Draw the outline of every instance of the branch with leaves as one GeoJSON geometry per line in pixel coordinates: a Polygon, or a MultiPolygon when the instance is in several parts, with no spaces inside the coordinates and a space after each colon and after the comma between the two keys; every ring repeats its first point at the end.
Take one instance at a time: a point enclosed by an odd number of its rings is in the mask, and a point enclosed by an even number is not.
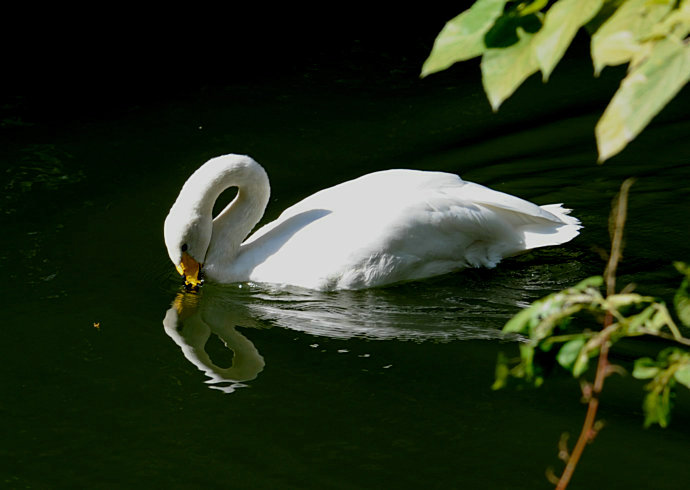
{"type": "MultiPolygon", "coordinates": [[[[621,256],[623,232],[627,211],[627,194],[632,181],[628,179],[622,186],[618,202],[612,213],[612,247],[604,277],[598,276],[589,278],[570,288],[550,295],[533,303],[513,317],[504,327],[503,332],[522,334],[525,340],[519,346],[520,358],[512,362],[501,354],[497,363],[494,389],[504,388],[512,377],[539,387],[544,381],[544,357],[550,357],[579,380],[588,409],[580,435],[572,451],[566,447],[566,439],[562,438],[559,451],[566,463],[561,478],[553,478],[557,489],[563,489],[567,487],[586,445],[595,437],[601,425],[596,418],[605,379],[611,374],[625,372],[622,368],[611,363],[609,359],[609,350],[617,342],[623,339],[648,335],[664,339],[673,345],[661,351],[656,359],[645,357],[636,359],[632,374],[635,378],[650,380],[645,387],[646,393],[643,404],[646,426],[657,424],[665,428],[669,423],[673,390],[679,384],[690,388],[690,339],[683,336],[671,313],[663,301],[626,290],[616,293],[616,269],[621,256]],[[583,329],[572,326],[574,319],[582,320],[583,313],[602,323],[601,329],[583,329]],[[595,357],[597,361],[593,382],[585,379],[590,363],[595,357]],[[605,284],[606,294],[600,291],[605,284]]],[[[674,300],[677,316],[683,325],[690,328],[690,267],[682,263],[675,263],[677,270],[685,276],[674,300]]]]}
{"type": "Polygon", "coordinates": [[[690,0],[559,0],[552,2],[545,0],[520,1],[502,0],[477,0],[472,7],[448,22],[436,38],[433,48],[422,69],[422,77],[446,69],[455,63],[481,56],[481,69],[484,88],[494,112],[530,76],[540,71],[546,82],[580,29],[584,27],[591,35],[591,54],[596,76],[607,66],[628,64],[628,73],[595,127],[600,163],[618,153],[637,136],[690,79],[690,0]]]}

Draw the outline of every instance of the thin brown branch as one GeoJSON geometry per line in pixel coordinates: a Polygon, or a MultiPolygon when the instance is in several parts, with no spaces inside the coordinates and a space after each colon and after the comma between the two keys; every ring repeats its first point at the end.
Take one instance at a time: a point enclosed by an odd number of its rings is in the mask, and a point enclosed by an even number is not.
{"type": "MultiPolygon", "coordinates": [[[[591,440],[594,430],[599,403],[599,398],[604,384],[604,380],[607,374],[609,364],[608,361],[608,352],[610,344],[607,338],[601,346],[595,378],[588,404],[586,416],[579,437],[556,487],[557,490],[562,490],[566,489],[570,481],[587,443],[591,440]]],[[[609,326],[612,321],[612,316],[607,314],[605,322],[605,326],[609,326]]]]}
{"type": "Polygon", "coordinates": [[[616,205],[614,207],[611,214],[612,237],[611,250],[608,263],[605,270],[606,289],[607,295],[611,295],[615,294],[615,290],[616,272],[618,264],[622,258],[623,238],[624,227],[627,215],[628,192],[635,180],[630,178],[625,180],[621,186],[616,205]]]}
{"type": "MultiPolygon", "coordinates": [[[[611,370],[608,355],[610,345],[609,336],[613,330],[609,328],[613,324],[614,316],[610,309],[606,314],[604,321],[599,356],[594,381],[591,387],[591,394],[589,398],[587,411],[580,434],[567,462],[563,472],[556,486],[557,490],[566,490],[586,445],[590,442],[600,427],[597,423],[596,417],[599,405],[600,396],[603,389],[605,379],[611,370]]],[[[612,211],[611,219],[612,229],[612,238],[611,251],[605,273],[606,288],[607,296],[615,294],[616,270],[622,256],[623,238],[623,232],[627,214],[627,203],[629,188],[633,183],[633,179],[628,179],[622,184],[616,205],[612,211]]]]}

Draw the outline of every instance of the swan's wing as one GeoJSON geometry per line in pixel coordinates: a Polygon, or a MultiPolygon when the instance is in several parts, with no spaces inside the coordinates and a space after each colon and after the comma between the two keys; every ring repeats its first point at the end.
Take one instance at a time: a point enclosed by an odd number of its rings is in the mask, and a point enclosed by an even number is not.
{"type": "Polygon", "coordinates": [[[463,181],[457,176],[445,173],[393,170],[371,174],[316,193],[285,210],[277,220],[259,229],[245,243],[248,263],[252,263],[252,280],[278,283],[285,282],[318,289],[367,287],[442,274],[468,266],[494,266],[502,258],[535,247],[563,243],[577,234],[578,222],[558,206],[541,207],[516,197],[463,181]]]}
{"type": "Polygon", "coordinates": [[[474,203],[494,210],[500,215],[502,219],[511,224],[521,235],[523,242],[523,251],[541,247],[558,245],[568,242],[578,235],[582,225],[578,219],[569,215],[570,209],[563,208],[561,204],[554,204],[539,206],[523,199],[476,184],[467,182],[461,191],[463,196],[467,197],[474,203]]]}
{"type": "Polygon", "coordinates": [[[462,199],[481,205],[490,207],[506,211],[510,211],[522,216],[528,221],[532,218],[543,219],[551,222],[560,223],[564,221],[547,209],[554,209],[550,208],[545,209],[535,204],[515,196],[491,189],[481,185],[469,182],[464,182],[464,185],[458,191],[462,199]]]}
{"type": "Polygon", "coordinates": [[[461,185],[462,181],[456,174],[400,169],[391,169],[367,174],[358,178],[321,190],[286,208],[277,219],[257,229],[244,243],[248,244],[270,232],[286,221],[312,213],[319,209],[323,215],[336,213],[340,216],[365,216],[372,211],[379,210],[388,206],[399,208],[418,198],[419,189],[436,189],[442,186],[454,186],[461,185]]]}

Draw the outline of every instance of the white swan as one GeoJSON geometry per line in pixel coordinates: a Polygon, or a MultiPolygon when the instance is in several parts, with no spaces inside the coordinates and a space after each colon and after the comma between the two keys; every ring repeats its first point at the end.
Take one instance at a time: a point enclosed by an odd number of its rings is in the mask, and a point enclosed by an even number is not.
{"type": "Polygon", "coordinates": [[[208,280],[223,283],[253,281],[322,290],[367,288],[436,276],[468,267],[494,267],[501,259],[538,247],[562,244],[578,235],[581,223],[559,204],[539,206],[516,197],[465,181],[450,173],[407,170],[380,171],[319,191],[285,210],[276,220],[263,226],[245,240],[263,215],[271,191],[265,170],[249,156],[231,154],[211,159],[192,174],[182,188],[165,221],[164,236],[169,255],[188,286],[197,287],[201,281],[201,269],[208,280]],[[215,218],[211,217],[213,205],[221,193],[229,187],[238,187],[237,197],[215,218]]]}

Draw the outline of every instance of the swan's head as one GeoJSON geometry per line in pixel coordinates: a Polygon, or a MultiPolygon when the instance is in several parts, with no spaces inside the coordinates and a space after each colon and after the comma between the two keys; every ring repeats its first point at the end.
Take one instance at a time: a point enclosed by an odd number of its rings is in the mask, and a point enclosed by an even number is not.
{"type": "Polygon", "coordinates": [[[164,236],[167,249],[170,258],[175,265],[179,273],[184,277],[186,286],[194,289],[198,288],[202,281],[201,276],[201,269],[210,243],[212,231],[212,221],[191,209],[185,209],[176,202],[171,209],[165,221],[164,228],[164,236]]]}
{"type": "Polygon", "coordinates": [[[236,255],[241,243],[261,217],[268,201],[270,189],[266,172],[256,161],[245,155],[231,154],[213,158],[197,169],[184,184],[165,221],[164,228],[164,237],[169,256],[189,287],[196,289],[201,283],[201,265],[206,264],[208,270],[221,268],[236,255]],[[214,203],[223,191],[230,187],[238,187],[238,192],[234,200],[214,219],[212,215],[214,203]]]}

